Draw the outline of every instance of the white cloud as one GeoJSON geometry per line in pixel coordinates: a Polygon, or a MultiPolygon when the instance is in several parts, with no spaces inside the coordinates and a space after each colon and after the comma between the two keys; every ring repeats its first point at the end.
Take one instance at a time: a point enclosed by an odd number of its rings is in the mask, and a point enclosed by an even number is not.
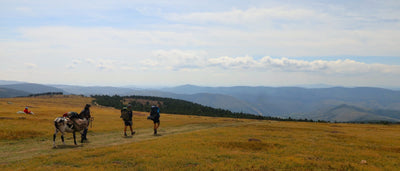
{"type": "Polygon", "coordinates": [[[102,59],[98,61],[96,67],[101,70],[103,71],[107,71],[112,70],[116,68],[115,65],[116,62],[113,60],[106,60],[102,59]]]}
{"type": "Polygon", "coordinates": [[[228,71],[259,72],[294,72],[317,73],[322,73],[331,75],[340,74],[367,74],[371,73],[392,74],[400,75],[400,66],[396,65],[374,64],[369,64],[348,59],[342,60],[319,60],[307,61],[293,58],[291,59],[283,57],[281,58],[274,58],[267,56],[259,59],[255,59],[251,56],[237,57],[232,57],[226,56],[211,58],[207,58],[207,53],[201,51],[163,50],[159,50],[154,52],[152,57],[141,61],[140,63],[143,69],[147,69],[151,68],[158,69],[164,69],[178,71],[208,71],[216,69],[222,69],[228,71]]]}
{"type": "Polygon", "coordinates": [[[38,67],[36,64],[32,63],[24,63],[24,65],[25,67],[30,69],[34,69],[38,67]]]}
{"type": "Polygon", "coordinates": [[[78,67],[78,65],[79,65],[83,62],[81,60],[75,59],[73,60],[72,60],[71,64],[66,65],[66,68],[69,69],[74,69],[78,67]]]}
{"type": "Polygon", "coordinates": [[[234,56],[250,54],[281,56],[340,56],[344,55],[363,56],[395,56],[400,53],[398,46],[400,38],[400,30],[334,30],[330,29],[318,30],[278,30],[267,28],[260,30],[244,30],[209,27],[200,27],[196,28],[188,26],[178,26],[174,27],[160,26],[158,30],[144,30],[111,28],[51,27],[39,27],[19,29],[21,34],[20,39],[0,41],[0,50],[4,55],[16,57],[21,56],[30,56],[35,55],[39,57],[54,56],[75,56],[79,55],[86,58],[99,59],[99,58],[135,56],[140,59],[155,49],[180,49],[200,51],[205,51],[211,56],[234,56]],[[23,52],[18,49],[28,49],[23,52]],[[173,31],[165,31],[170,28],[173,31]]]}
{"type": "MultiPolygon", "coordinates": [[[[45,80],[51,78],[42,74],[55,75],[51,80],[59,79],[59,75],[66,74],[72,82],[78,77],[88,81],[114,80],[116,74],[133,71],[144,78],[155,73],[154,68],[163,75],[165,81],[172,80],[176,81],[175,77],[184,78],[181,84],[198,81],[208,84],[211,76],[219,76],[212,79],[214,84],[225,82],[220,84],[234,83],[237,78],[249,85],[255,83],[267,85],[268,82],[259,81],[259,77],[274,77],[284,83],[288,79],[302,81],[306,77],[320,82],[327,81],[344,83],[373,82],[382,81],[389,84],[398,85],[397,76],[399,76],[399,62],[393,65],[375,64],[369,59],[366,64],[358,60],[337,60],[345,56],[367,57],[376,56],[390,56],[394,58],[400,54],[400,13],[398,1],[368,1],[368,3],[334,1],[324,2],[319,1],[293,2],[268,1],[234,2],[211,1],[185,2],[179,1],[169,2],[152,1],[140,2],[100,1],[95,4],[87,2],[69,2],[61,4],[53,1],[13,3],[0,7],[6,22],[0,34],[0,59],[8,62],[0,64],[1,73],[9,73],[13,66],[21,66],[20,61],[33,61],[37,64],[23,64],[27,68],[36,68],[29,70],[33,80],[45,80]],[[320,60],[303,60],[308,56],[321,56],[320,60]],[[91,76],[99,71],[103,73],[95,78],[91,76]],[[57,71],[60,66],[71,70],[57,71]],[[324,58],[327,56],[339,56],[340,58],[324,58]],[[278,56],[260,58],[265,55],[278,56]]],[[[390,62],[374,57],[375,62],[390,62]]],[[[17,78],[19,73],[15,72],[9,79],[17,78]]],[[[18,77],[23,78],[25,73],[18,77]]]]}
{"type": "Polygon", "coordinates": [[[162,68],[170,70],[180,70],[184,69],[186,70],[190,69],[194,69],[205,66],[206,59],[207,53],[203,51],[188,51],[173,49],[175,50],[158,50],[154,51],[151,58],[147,59],[141,61],[141,64],[145,67],[152,68],[150,67],[162,68]]]}
{"type": "Polygon", "coordinates": [[[71,64],[66,65],[66,68],[71,69],[78,69],[78,67],[80,71],[86,70],[89,68],[93,68],[93,66],[98,69],[102,71],[109,71],[117,68],[115,66],[117,62],[115,60],[107,59],[99,59],[95,60],[90,58],[88,58],[84,60],[85,62],[80,61],[82,60],[78,60],[76,59],[72,60],[71,64]]]}
{"type": "Polygon", "coordinates": [[[67,67],[65,68],[70,69],[75,69],[76,67],[76,65],[70,64],[65,66],[67,67]]]}
{"type": "Polygon", "coordinates": [[[123,70],[133,71],[138,69],[137,68],[130,66],[122,66],[120,68],[123,70]]]}
{"type": "Polygon", "coordinates": [[[95,60],[91,59],[92,58],[87,58],[86,60],[85,58],[85,62],[87,62],[89,64],[95,64],[95,60]]]}
{"type": "Polygon", "coordinates": [[[215,12],[197,12],[186,14],[180,14],[174,13],[165,15],[166,19],[176,21],[182,22],[199,23],[210,23],[238,24],[242,25],[251,23],[270,22],[275,19],[279,19],[296,20],[313,17],[317,17],[319,14],[311,10],[303,9],[292,9],[281,7],[276,7],[274,8],[250,8],[245,10],[237,9],[232,9],[231,11],[215,12]]]}
{"type": "Polygon", "coordinates": [[[72,63],[77,65],[78,64],[82,63],[82,61],[80,60],[74,59],[72,62],[72,63]]]}
{"type": "Polygon", "coordinates": [[[234,58],[225,56],[223,57],[215,58],[211,58],[207,61],[210,66],[219,66],[223,68],[230,69],[240,69],[253,68],[257,66],[259,62],[248,56],[244,57],[240,57],[234,58]]]}
{"type": "Polygon", "coordinates": [[[274,58],[267,56],[257,60],[252,57],[247,56],[243,57],[231,57],[223,56],[225,57],[211,58],[206,61],[209,67],[219,67],[225,69],[232,70],[255,71],[253,70],[262,71],[269,71],[292,72],[311,72],[331,74],[358,74],[379,73],[386,74],[384,73],[395,74],[400,74],[400,66],[396,65],[372,64],[368,64],[348,59],[331,61],[321,60],[307,61],[294,59],[282,58],[274,58]]]}

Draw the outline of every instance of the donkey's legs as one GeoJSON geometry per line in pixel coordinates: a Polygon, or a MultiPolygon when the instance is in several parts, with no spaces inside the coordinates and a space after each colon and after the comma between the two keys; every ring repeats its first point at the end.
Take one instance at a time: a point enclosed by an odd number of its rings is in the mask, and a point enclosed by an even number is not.
{"type": "Polygon", "coordinates": [[[81,142],[82,144],[85,139],[85,135],[84,137],[85,131],[84,130],[82,131],[80,131],[81,137],[81,142]]]}
{"type": "Polygon", "coordinates": [[[61,133],[61,138],[64,145],[65,145],[64,138],[64,132],[61,133]]]}
{"type": "Polygon", "coordinates": [[[55,133],[53,135],[53,147],[56,147],[55,142],[56,136],[58,132],[57,128],[56,130],[55,128],[55,133]]]}
{"type": "Polygon", "coordinates": [[[75,131],[71,132],[73,133],[74,142],[75,146],[76,144],[77,146],[76,139],[75,131]]]}

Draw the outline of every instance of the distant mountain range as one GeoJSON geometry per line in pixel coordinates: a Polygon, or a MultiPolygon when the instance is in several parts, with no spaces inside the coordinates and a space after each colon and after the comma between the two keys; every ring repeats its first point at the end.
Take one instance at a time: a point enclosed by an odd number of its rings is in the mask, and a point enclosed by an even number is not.
{"type": "Polygon", "coordinates": [[[0,97],[3,98],[17,97],[20,96],[28,96],[30,93],[23,91],[12,89],[10,88],[0,87],[0,97]]]}
{"type": "Polygon", "coordinates": [[[188,85],[164,89],[161,91],[171,92],[181,94],[209,93],[229,95],[242,100],[259,108],[262,113],[272,115],[280,115],[288,113],[309,113],[315,111],[334,107],[343,104],[353,105],[358,107],[375,108],[400,110],[400,91],[395,91],[386,89],[366,87],[348,88],[343,87],[321,88],[310,88],[288,87],[248,87],[244,86],[230,87],[203,87],[188,85]]]}
{"type": "Polygon", "coordinates": [[[4,85],[17,84],[25,83],[27,82],[14,81],[4,80],[0,80],[0,85],[4,85]]]}
{"type": "Polygon", "coordinates": [[[316,115],[312,116],[312,114],[310,117],[316,120],[336,121],[339,122],[376,122],[381,121],[400,122],[400,111],[391,110],[373,109],[367,109],[343,104],[327,110],[323,112],[317,112],[316,115]]]}
{"type": "Polygon", "coordinates": [[[349,88],[341,87],[315,88],[285,87],[252,87],[246,86],[224,87],[204,87],[192,85],[186,85],[174,87],[158,89],[140,89],[116,87],[107,87],[95,86],[89,87],[65,85],[46,85],[27,83],[17,83],[10,81],[0,81],[0,97],[8,97],[25,96],[31,94],[51,92],[63,92],[64,94],[95,95],[122,95],[120,96],[134,95],[155,96],[172,98],[184,100],[216,108],[226,109],[236,112],[240,112],[268,116],[281,117],[304,118],[316,120],[324,120],[345,122],[354,121],[391,121],[396,122],[400,121],[400,91],[391,90],[382,88],[362,87],[349,88]]]}
{"type": "MultiPolygon", "coordinates": [[[[16,91],[24,92],[30,94],[35,94],[49,92],[61,92],[65,93],[67,92],[62,89],[61,89],[54,87],[40,84],[28,83],[17,83],[19,84],[14,84],[0,85],[0,88],[5,89],[10,89],[16,91]]],[[[2,97],[2,94],[0,94],[0,97],[2,97]]],[[[19,95],[14,95],[17,96],[19,95]]]]}
{"type": "Polygon", "coordinates": [[[52,86],[63,90],[67,93],[65,94],[76,94],[88,96],[93,95],[126,95],[133,94],[135,90],[130,88],[115,87],[107,86],[90,86],[86,87],[82,86],[60,85],[50,85],[52,86]]]}
{"type": "Polygon", "coordinates": [[[240,112],[253,114],[264,115],[259,110],[251,105],[244,101],[229,95],[219,94],[204,93],[188,94],[182,94],[172,93],[155,90],[144,90],[138,91],[140,90],[136,91],[135,91],[133,95],[150,96],[165,97],[184,100],[215,108],[226,109],[227,109],[233,112],[240,112]]]}

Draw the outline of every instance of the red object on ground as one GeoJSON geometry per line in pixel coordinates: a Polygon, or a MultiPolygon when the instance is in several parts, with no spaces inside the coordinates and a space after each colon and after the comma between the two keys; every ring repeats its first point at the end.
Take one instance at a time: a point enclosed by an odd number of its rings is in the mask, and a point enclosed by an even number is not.
{"type": "Polygon", "coordinates": [[[25,107],[24,112],[24,113],[29,114],[31,114],[31,110],[30,112],[27,107],[26,109],[25,107]]]}

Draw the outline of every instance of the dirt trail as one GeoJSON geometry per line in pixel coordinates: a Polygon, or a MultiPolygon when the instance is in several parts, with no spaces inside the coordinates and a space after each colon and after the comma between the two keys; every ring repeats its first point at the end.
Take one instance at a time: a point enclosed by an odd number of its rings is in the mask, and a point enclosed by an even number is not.
{"type": "MultiPolygon", "coordinates": [[[[168,127],[160,128],[159,132],[160,136],[153,136],[153,129],[135,129],[136,135],[125,137],[122,135],[123,131],[118,131],[98,133],[89,131],[88,136],[89,142],[82,144],[78,142],[78,145],[73,145],[73,141],[72,134],[66,134],[65,139],[66,145],[63,145],[59,133],[57,136],[56,142],[57,148],[53,148],[52,136],[49,135],[49,138],[24,140],[18,141],[0,141],[0,160],[3,164],[15,161],[27,159],[42,155],[54,154],[59,153],[64,153],[69,151],[102,147],[124,144],[153,139],[160,138],[171,135],[207,129],[220,127],[237,126],[249,124],[254,124],[254,122],[229,122],[231,123],[215,124],[191,124],[174,127],[168,127]]],[[[80,134],[77,132],[77,141],[80,141],[80,134]]]]}

